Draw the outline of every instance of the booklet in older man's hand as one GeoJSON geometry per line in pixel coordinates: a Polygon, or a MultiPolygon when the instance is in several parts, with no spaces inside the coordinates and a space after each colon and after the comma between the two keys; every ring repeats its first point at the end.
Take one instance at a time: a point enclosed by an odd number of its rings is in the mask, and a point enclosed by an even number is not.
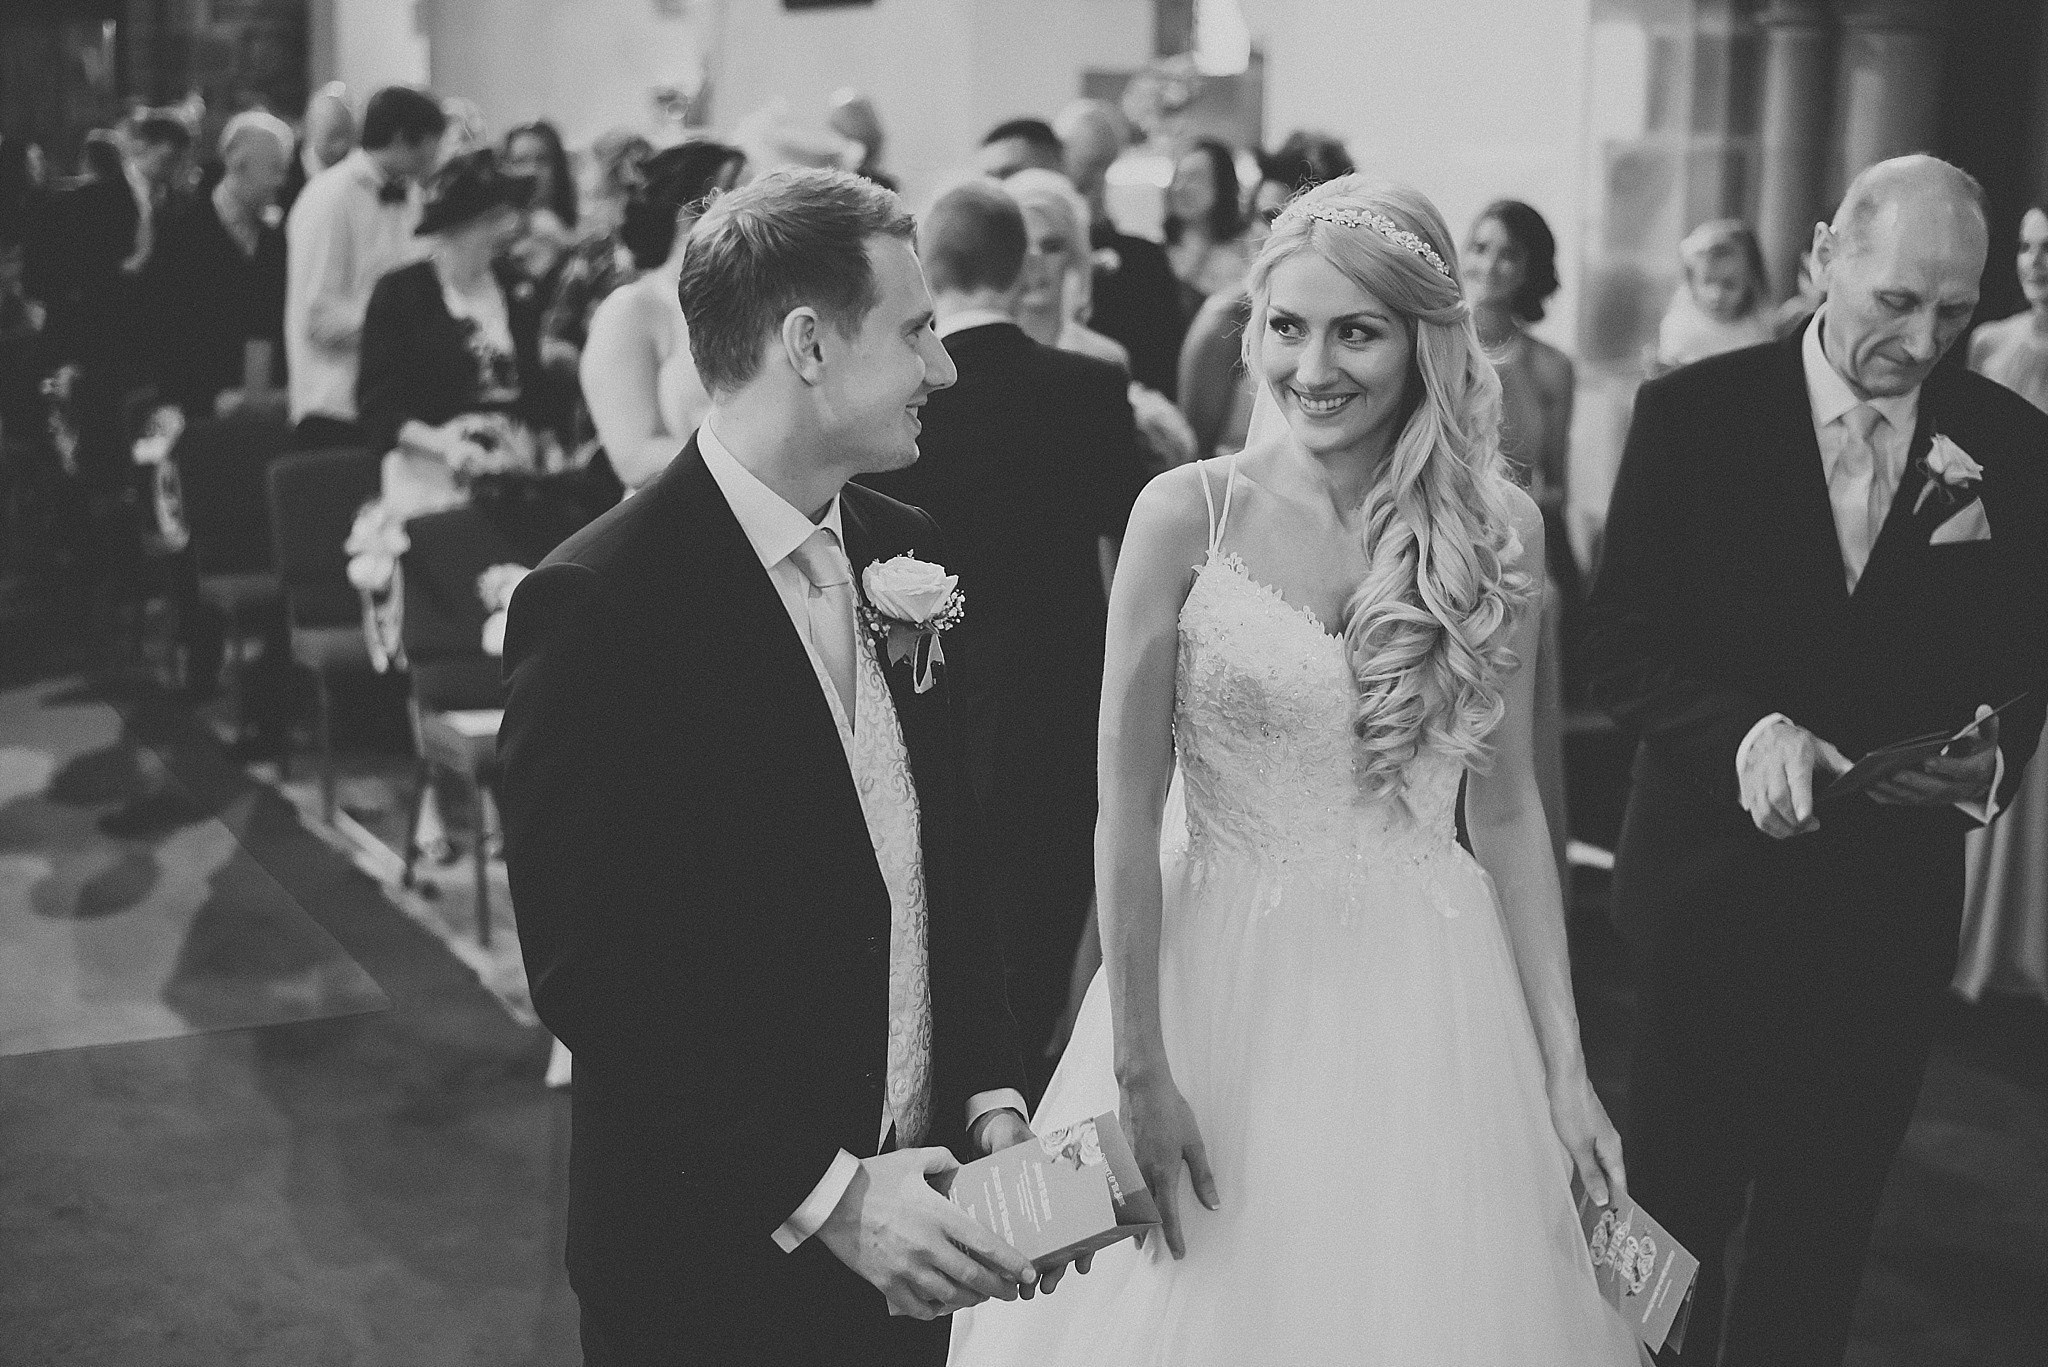
{"type": "Polygon", "coordinates": [[[1118,1241],[1158,1227],[1159,1216],[1114,1111],[964,1164],[951,1175],[945,1190],[953,1202],[1025,1256],[1042,1272],[1118,1241]]]}
{"type": "Polygon", "coordinates": [[[1976,737],[1986,722],[2002,713],[2029,695],[2021,694],[1952,733],[1945,731],[1931,732],[1874,749],[1833,780],[1821,795],[1822,800],[1832,800],[1864,792],[1905,770],[1917,768],[1956,745],[1976,737]]]}

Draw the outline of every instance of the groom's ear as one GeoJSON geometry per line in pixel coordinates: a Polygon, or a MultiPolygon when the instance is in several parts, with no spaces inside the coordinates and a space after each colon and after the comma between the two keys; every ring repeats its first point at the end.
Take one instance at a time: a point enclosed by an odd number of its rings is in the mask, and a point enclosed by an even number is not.
{"type": "Polygon", "coordinates": [[[822,382],[825,360],[822,347],[823,322],[814,308],[804,305],[793,310],[783,318],[780,335],[784,356],[794,372],[806,385],[816,385],[822,382]]]}

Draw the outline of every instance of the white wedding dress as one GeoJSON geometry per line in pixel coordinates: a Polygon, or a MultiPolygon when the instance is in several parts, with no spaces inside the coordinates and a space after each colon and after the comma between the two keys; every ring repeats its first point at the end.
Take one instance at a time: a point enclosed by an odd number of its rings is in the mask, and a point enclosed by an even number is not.
{"type": "MultiPolygon", "coordinates": [[[[951,1362],[959,1367],[1247,1367],[1252,1364],[1385,1364],[1389,1367],[1627,1367],[1640,1361],[1632,1332],[1599,1296],[1570,1193],[1570,1163],[1549,1117],[1543,1066],[1490,879],[1454,838],[1460,765],[1438,757],[1417,760],[1403,800],[1370,802],[1353,779],[1355,683],[1342,640],[1249,573],[1224,544],[1229,492],[1180,615],[1174,775],[1162,848],[1161,1012],[1173,1076],[1196,1114],[1219,1187],[1221,1210],[1203,1211],[1181,1175],[1187,1258],[1175,1264],[1160,1239],[1115,1245],[1047,1298],[985,1305],[955,1317],[951,1362]]],[[[1117,1108],[1109,1002],[1099,973],[1033,1125],[1040,1132],[1117,1108]]]]}

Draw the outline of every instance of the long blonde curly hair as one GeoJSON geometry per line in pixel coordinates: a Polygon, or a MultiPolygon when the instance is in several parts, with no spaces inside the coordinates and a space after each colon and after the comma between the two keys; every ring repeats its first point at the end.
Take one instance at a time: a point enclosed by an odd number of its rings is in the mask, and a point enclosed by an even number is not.
{"type": "Polygon", "coordinates": [[[1503,684],[1518,662],[1509,644],[1518,615],[1533,599],[1534,577],[1516,566],[1523,550],[1512,523],[1512,481],[1499,447],[1501,384],[1480,342],[1457,277],[1454,241],[1436,207],[1418,191],[1351,174],[1307,190],[1280,216],[1250,273],[1253,314],[1244,345],[1248,368],[1257,376],[1271,273],[1280,261],[1313,250],[1402,318],[1413,343],[1404,425],[1365,498],[1362,533],[1369,569],[1345,608],[1344,636],[1360,694],[1354,725],[1365,751],[1359,779],[1375,797],[1400,796],[1409,764],[1427,750],[1484,772],[1491,762],[1488,738],[1505,715],[1503,684]],[[1302,212],[1311,208],[1374,213],[1428,242],[1450,275],[1370,226],[1332,223],[1302,212]]]}

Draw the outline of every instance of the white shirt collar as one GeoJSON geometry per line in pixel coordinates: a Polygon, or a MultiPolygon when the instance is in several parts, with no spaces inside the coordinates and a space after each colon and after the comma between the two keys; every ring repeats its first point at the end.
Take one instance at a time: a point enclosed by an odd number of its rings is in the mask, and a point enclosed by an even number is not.
{"type": "Polygon", "coordinates": [[[737,459],[714,432],[708,420],[698,427],[696,437],[703,462],[722,492],[764,569],[773,569],[804,543],[820,525],[830,529],[845,551],[840,498],[835,494],[822,520],[816,523],[770,488],[737,459]]]}
{"type": "Polygon", "coordinates": [[[1814,426],[1818,433],[1862,403],[1868,402],[1885,420],[1894,434],[1911,434],[1917,421],[1918,387],[1902,395],[1865,399],[1860,398],[1827,358],[1821,338],[1821,330],[1827,311],[1824,303],[1806,328],[1802,342],[1802,359],[1814,426]]]}
{"type": "Polygon", "coordinates": [[[939,319],[935,324],[935,332],[941,339],[974,328],[998,324],[1016,324],[1013,316],[999,310],[984,308],[969,308],[939,319]]]}

